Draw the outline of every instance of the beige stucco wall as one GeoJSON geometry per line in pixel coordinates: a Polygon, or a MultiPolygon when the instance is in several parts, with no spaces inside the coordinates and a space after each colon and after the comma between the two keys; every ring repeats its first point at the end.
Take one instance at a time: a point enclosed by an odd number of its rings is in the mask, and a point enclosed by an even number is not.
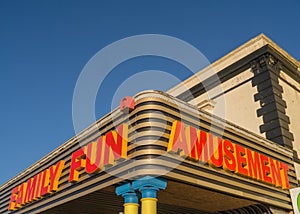
{"type": "MultiPolygon", "coordinates": [[[[298,155],[299,158],[300,154],[300,103],[300,84],[298,83],[282,71],[280,74],[279,84],[283,87],[283,98],[286,102],[287,104],[286,113],[289,118],[290,118],[290,122],[289,129],[290,127],[290,132],[292,132],[294,137],[293,148],[297,151],[298,155]]],[[[300,179],[300,165],[295,163],[297,178],[300,179]]]]}
{"type": "Polygon", "coordinates": [[[254,96],[257,92],[257,87],[252,87],[251,80],[254,76],[250,69],[248,69],[243,72],[228,80],[222,83],[221,89],[224,94],[220,94],[220,88],[212,92],[206,93],[189,102],[196,106],[202,103],[206,100],[212,100],[215,105],[214,109],[211,110],[207,108],[202,109],[207,110],[213,114],[225,119],[251,131],[264,137],[265,137],[265,134],[261,134],[259,130],[259,126],[263,123],[262,117],[257,117],[256,110],[260,108],[259,102],[254,102],[254,96]]]}
{"type": "MultiPolygon", "coordinates": [[[[260,108],[259,103],[254,101],[253,95],[257,93],[257,89],[251,85],[251,81],[247,81],[249,82],[245,83],[237,88],[226,93],[224,96],[226,104],[225,118],[229,121],[234,123],[255,133],[265,137],[265,134],[261,134],[259,130],[259,125],[263,124],[262,117],[257,118],[256,110],[260,108]]],[[[214,101],[218,102],[220,98],[218,98],[214,101]]]]}

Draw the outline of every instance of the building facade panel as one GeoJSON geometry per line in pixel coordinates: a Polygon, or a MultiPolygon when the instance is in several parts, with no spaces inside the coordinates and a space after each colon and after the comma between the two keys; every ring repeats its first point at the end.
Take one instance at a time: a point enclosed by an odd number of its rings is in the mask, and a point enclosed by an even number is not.
{"type": "Polygon", "coordinates": [[[119,108],[112,111],[30,167],[0,187],[0,213],[42,213],[46,214],[61,213],[113,213],[122,212],[122,202],[125,214],[148,213],[188,213],[289,213],[293,210],[290,189],[294,191],[299,185],[300,164],[299,151],[300,130],[297,124],[300,117],[298,107],[300,103],[300,85],[299,62],[292,57],[264,35],[259,35],[167,92],[151,91],[144,91],[131,98],[125,97],[119,108]]]}
{"type": "MultiPolygon", "coordinates": [[[[297,186],[292,159],[291,151],[237,126],[210,114],[200,111],[195,107],[161,92],[150,91],[141,93],[134,97],[136,104],[135,108],[130,114],[124,114],[120,110],[116,110],[93,125],[78,135],[76,139],[72,139],[60,148],[46,157],[25,174],[1,187],[1,213],[11,213],[7,210],[12,189],[60,160],[65,160],[65,166],[59,181],[59,191],[18,209],[13,213],[37,213],[62,204],[126,180],[133,180],[145,175],[161,176],[171,181],[183,182],[198,188],[211,190],[247,200],[250,205],[262,202],[269,205],[285,209],[291,209],[289,192],[278,187],[224,170],[220,167],[214,167],[209,164],[182,158],[178,153],[167,152],[174,122],[179,121],[187,127],[190,126],[209,133],[221,139],[226,139],[233,143],[283,163],[289,165],[288,178],[291,186],[297,186]],[[69,183],[71,157],[80,147],[94,141],[102,135],[124,123],[128,124],[128,159],[117,161],[114,166],[107,166],[104,171],[91,175],[84,170],[80,170],[79,182],[69,183]]],[[[239,208],[237,204],[232,204],[230,208],[239,208]]]]}
{"type": "Polygon", "coordinates": [[[289,118],[290,118],[290,123],[289,128],[293,134],[294,138],[293,144],[293,148],[295,151],[295,158],[294,156],[295,163],[295,167],[297,175],[297,179],[300,180],[300,162],[299,158],[300,150],[300,126],[296,124],[298,124],[300,116],[299,106],[300,104],[300,86],[299,82],[298,82],[286,73],[287,72],[282,71],[280,74],[280,84],[283,88],[283,98],[286,102],[287,106],[286,113],[289,118]]]}

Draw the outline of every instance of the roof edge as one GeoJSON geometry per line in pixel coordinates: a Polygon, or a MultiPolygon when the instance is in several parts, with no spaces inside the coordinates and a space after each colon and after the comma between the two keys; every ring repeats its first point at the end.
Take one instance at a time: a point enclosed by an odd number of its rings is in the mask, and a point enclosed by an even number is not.
{"type": "Polygon", "coordinates": [[[293,57],[277,44],[267,36],[263,33],[261,33],[249,40],[245,43],[236,48],[206,67],[197,72],[193,75],[187,79],[170,89],[166,92],[174,96],[178,96],[182,88],[185,88],[185,85],[193,86],[199,83],[199,78],[195,78],[195,76],[200,77],[204,76],[208,78],[209,75],[213,75],[217,73],[221,70],[227,67],[248,55],[265,46],[270,46],[280,54],[287,60],[296,67],[300,74],[300,62],[293,57]],[[209,72],[209,74],[206,73],[209,72]]]}

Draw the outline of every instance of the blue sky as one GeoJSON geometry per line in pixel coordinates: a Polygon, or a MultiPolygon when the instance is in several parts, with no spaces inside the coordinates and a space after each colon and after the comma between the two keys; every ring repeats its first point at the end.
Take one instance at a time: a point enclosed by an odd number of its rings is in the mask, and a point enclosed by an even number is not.
{"type": "MultiPolygon", "coordinates": [[[[185,41],[197,48],[212,62],[216,60],[258,34],[263,32],[298,60],[300,59],[300,26],[299,1],[227,1],[223,0],[199,1],[105,1],[83,1],[37,0],[17,1],[1,0],[0,5],[0,95],[1,99],[0,124],[1,164],[0,185],[11,178],[47,154],[70,138],[75,134],[72,121],[72,100],[74,88],[78,77],[86,63],[100,50],[111,43],[130,36],[141,34],[162,34],[176,37],[185,41]]],[[[114,70],[98,93],[96,105],[96,112],[97,118],[110,111],[111,98],[123,79],[143,70],[160,70],[167,71],[183,79],[190,75],[187,69],[175,62],[169,60],[152,57],[135,59],[123,63],[114,70]]]]}

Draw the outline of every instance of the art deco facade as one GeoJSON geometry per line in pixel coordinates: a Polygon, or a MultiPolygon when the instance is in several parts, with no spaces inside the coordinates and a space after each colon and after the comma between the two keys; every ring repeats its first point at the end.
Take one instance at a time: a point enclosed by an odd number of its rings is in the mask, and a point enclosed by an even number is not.
{"type": "Polygon", "coordinates": [[[289,189],[297,188],[300,174],[300,129],[298,125],[300,117],[300,87],[299,62],[292,57],[264,35],[259,35],[167,92],[147,91],[135,95],[132,100],[128,97],[124,100],[121,107],[109,113],[75,137],[71,139],[18,175],[0,187],[0,213],[42,213],[46,214],[65,213],[122,213],[129,214],[180,213],[184,214],[203,213],[291,213],[293,209],[289,189]]]}

